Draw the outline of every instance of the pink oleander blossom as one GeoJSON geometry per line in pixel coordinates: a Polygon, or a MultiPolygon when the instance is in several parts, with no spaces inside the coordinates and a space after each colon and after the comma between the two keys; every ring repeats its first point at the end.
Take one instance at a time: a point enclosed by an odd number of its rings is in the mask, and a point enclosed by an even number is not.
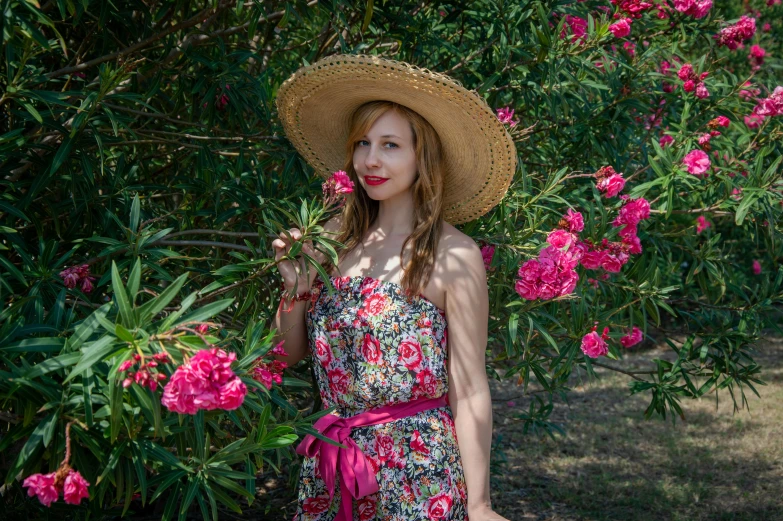
{"type": "Polygon", "coordinates": [[[758,105],[754,108],[753,113],[754,115],[762,117],[778,116],[783,115],[783,86],[777,86],[769,97],[758,100],[758,105]]]}
{"type": "Polygon", "coordinates": [[[572,233],[567,231],[563,229],[556,229],[551,231],[547,237],[547,242],[556,248],[561,249],[567,248],[571,246],[577,238],[572,233]]]}
{"type": "Polygon", "coordinates": [[[608,352],[608,345],[600,335],[595,330],[583,336],[580,347],[583,353],[590,358],[597,358],[601,356],[605,356],[608,352]]]}
{"type": "Polygon", "coordinates": [[[492,245],[486,245],[481,248],[481,253],[485,269],[485,270],[489,270],[491,265],[495,250],[495,247],[492,245]]]}
{"type": "Polygon", "coordinates": [[[712,0],[674,0],[674,6],[676,10],[690,16],[692,16],[697,19],[705,17],[709,12],[713,4],[712,0]]]}
{"type": "Polygon", "coordinates": [[[508,127],[514,127],[518,122],[518,120],[514,120],[514,109],[511,109],[507,106],[503,108],[496,109],[498,119],[501,123],[510,125],[508,127]]]}
{"type": "Polygon", "coordinates": [[[617,216],[613,222],[613,226],[618,227],[628,225],[636,225],[642,220],[648,219],[650,215],[650,204],[646,199],[642,198],[636,199],[629,199],[620,210],[617,216]]]}
{"type": "Polygon", "coordinates": [[[653,3],[642,0],[611,0],[612,4],[618,7],[619,11],[623,12],[629,16],[636,19],[641,18],[643,12],[654,7],[653,3]]]}
{"type": "Polygon", "coordinates": [[[566,27],[570,29],[571,36],[570,41],[574,43],[584,39],[587,29],[588,24],[586,19],[585,19],[571,15],[565,15],[565,23],[560,35],[561,40],[567,36],[566,27]]]}
{"type": "Polygon", "coordinates": [[[617,22],[609,26],[609,29],[612,33],[614,37],[619,38],[627,36],[630,34],[632,20],[629,18],[622,18],[617,22]]]}
{"type": "Polygon", "coordinates": [[[341,198],[346,194],[352,193],[354,189],[354,184],[348,175],[345,171],[340,170],[334,172],[330,178],[322,184],[322,190],[325,204],[330,205],[339,201],[342,202],[341,198]]]}
{"type": "Polygon", "coordinates": [[[637,326],[633,326],[631,331],[629,332],[620,339],[621,344],[626,348],[629,348],[639,343],[643,340],[643,333],[637,326]]]}
{"type": "Polygon", "coordinates": [[[71,470],[65,479],[63,486],[63,493],[64,501],[69,504],[76,505],[80,504],[81,500],[89,498],[88,488],[90,483],[85,480],[78,471],[71,470]]]}
{"type": "Polygon", "coordinates": [[[659,138],[659,146],[664,147],[673,143],[674,142],[674,138],[672,136],[668,135],[664,135],[659,138]]]}
{"type": "Polygon", "coordinates": [[[697,234],[701,234],[705,230],[713,226],[704,216],[699,216],[696,220],[696,226],[697,234]]]}
{"type": "Polygon", "coordinates": [[[736,49],[746,40],[752,38],[756,31],[756,22],[754,18],[743,15],[736,23],[722,29],[714,37],[718,42],[718,46],[725,46],[732,50],[736,49]]]}
{"type": "Polygon", "coordinates": [[[695,93],[695,94],[698,98],[703,99],[707,98],[710,94],[704,83],[700,83],[696,86],[695,93]]]}
{"type": "Polygon", "coordinates": [[[563,217],[560,222],[560,226],[564,228],[573,233],[583,231],[584,227],[583,215],[579,212],[569,209],[563,217]]]}
{"type": "Polygon", "coordinates": [[[195,414],[200,410],[212,410],[216,409],[231,410],[238,408],[243,402],[248,389],[229,367],[236,358],[236,353],[228,353],[218,348],[200,350],[190,361],[177,368],[170,380],[165,386],[161,403],[170,410],[182,414],[195,414]]]}
{"type": "Polygon", "coordinates": [[[625,185],[625,180],[619,173],[605,178],[598,182],[596,186],[599,191],[604,192],[604,196],[608,198],[618,195],[623,189],[625,185]]]}
{"type": "Polygon", "coordinates": [[[698,176],[705,175],[706,178],[706,173],[710,168],[711,164],[708,156],[703,150],[693,150],[684,157],[683,162],[687,169],[688,173],[698,176]]]}
{"type": "Polygon", "coordinates": [[[89,293],[94,289],[93,282],[97,279],[90,272],[89,265],[85,264],[74,266],[65,269],[59,273],[60,276],[63,280],[63,284],[69,289],[75,288],[77,284],[81,285],[81,291],[85,293],[89,293]]]}
{"type": "Polygon", "coordinates": [[[46,474],[34,474],[26,478],[23,482],[23,486],[28,488],[27,492],[29,497],[36,496],[44,506],[49,507],[51,503],[57,501],[59,495],[59,491],[55,485],[56,477],[56,472],[46,474]]]}
{"type": "Polygon", "coordinates": [[[515,289],[522,298],[529,300],[534,300],[538,299],[547,300],[572,293],[578,281],[578,275],[574,269],[577,265],[582,254],[581,249],[572,247],[564,251],[550,245],[540,252],[538,259],[532,259],[525,262],[520,268],[518,274],[519,278],[515,285],[515,289]]]}
{"type": "Polygon", "coordinates": [[[756,276],[757,275],[761,274],[762,268],[760,262],[756,259],[754,259],[752,265],[753,272],[756,276]]]}

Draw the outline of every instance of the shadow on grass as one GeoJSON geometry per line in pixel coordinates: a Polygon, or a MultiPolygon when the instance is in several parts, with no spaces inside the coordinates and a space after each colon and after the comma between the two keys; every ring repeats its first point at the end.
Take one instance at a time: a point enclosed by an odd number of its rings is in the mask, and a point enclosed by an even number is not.
{"type": "MultiPolygon", "coordinates": [[[[568,433],[555,441],[522,435],[519,424],[513,421],[516,408],[526,410],[527,400],[516,400],[515,407],[507,407],[505,397],[520,393],[514,384],[493,382],[496,448],[495,459],[508,461],[492,479],[492,502],[497,512],[510,519],[558,521],[563,520],[783,520],[783,443],[780,439],[783,422],[783,342],[777,339],[767,343],[759,361],[763,368],[762,377],[769,385],[758,387],[761,398],[746,390],[751,409],[732,414],[733,407],[729,394],[722,391],[717,411],[714,398],[682,402],[686,420],[644,420],[643,413],[649,402],[647,396],[629,396],[626,376],[604,372],[600,380],[578,387],[575,381],[569,404],[556,404],[551,420],[565,425],[568,433]]],[[[622,362],[624,366],[640,364],[661,354],[643,353],[622,362]]]]}

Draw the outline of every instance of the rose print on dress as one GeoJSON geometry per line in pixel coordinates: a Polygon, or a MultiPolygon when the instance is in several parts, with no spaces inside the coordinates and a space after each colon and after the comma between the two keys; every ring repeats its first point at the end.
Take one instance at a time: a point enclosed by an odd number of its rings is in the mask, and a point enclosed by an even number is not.
{"type": "Polygon", "coordinates": [[[366,333],[364,339],[362,346],[362,355],[367,362],[371,364],[380,364],[382,360],[382,356],[380,348],[380,342],[370,334],[366,333]]]}
{"type": "MultiPolygon", "coordinates": [[[[333,406],[337,414],[347,417],[388,404],[410,401],[420,397],[436,398],[448,393],[446,313],[424,297],[406,294],[399,284],[367,277],[331,277],[337,292],[329,296],[320,277],[314,282],[313,291],[317,296],[305,316],[315,377],[325,409],[333,406]]],[[[442,407],[383,424],[354,429],[350,437],[367,457],[380,485],[380,491],[353,502],[353,519],[368,521],[434,520],[443,521],[467,521],[467,494],[451,408],[442,407]]],[[[332,501],[318,470],[318,459],[303,457],[300,475],[297,510],[292,521],[334,521],[341,501],[339,488],[332,501]]]]}
{"type": "Polygon", "coordinates": [[[420,343],[414,338],[408,338],[400,342],[398,349],[399,360],[407,369],[412,370],[419,368],[422,360],[422,351],[420,343]]]}

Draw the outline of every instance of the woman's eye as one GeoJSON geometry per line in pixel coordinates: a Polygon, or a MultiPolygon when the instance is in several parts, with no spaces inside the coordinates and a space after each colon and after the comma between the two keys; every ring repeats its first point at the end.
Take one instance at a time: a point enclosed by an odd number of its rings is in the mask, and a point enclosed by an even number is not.
{"type": "Polygon", "coordinates": [[[396,147],[398,146],[394,143],[388,142],[390,143],[386,143],[392,147],[396,147]]]}

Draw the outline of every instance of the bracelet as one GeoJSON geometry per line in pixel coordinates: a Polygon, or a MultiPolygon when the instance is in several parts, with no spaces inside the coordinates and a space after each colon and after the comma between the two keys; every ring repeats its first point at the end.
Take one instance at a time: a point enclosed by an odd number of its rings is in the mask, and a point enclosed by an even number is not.
{"type": "Polygon", "coordinates": [[[281,291],[283,295],[280,301],[279,309],[282,309],[283,303],[286,300],[290,300],[290,306],[284,310],[286,313],[290,312],[293,308],[295,302],[302,301],[306,301],[311,299],[313,295],[311,291],[309,290],[301,294],[296,294],[286,299],[285,296],[286,291],[284,283],[281,283],[281,291]]]}

